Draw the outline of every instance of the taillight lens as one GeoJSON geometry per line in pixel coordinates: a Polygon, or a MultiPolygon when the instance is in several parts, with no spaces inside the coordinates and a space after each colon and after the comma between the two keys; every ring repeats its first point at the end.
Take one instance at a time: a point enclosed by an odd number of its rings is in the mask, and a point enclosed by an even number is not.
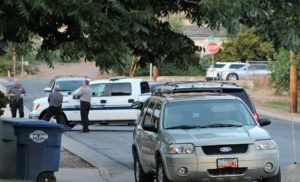
{"type": "Polygon", "coordinates": [[[260,119],[258,114],[255,112],[254,111],[253,115],[257,122],[258,120],[259,122],[259,118],[260,119]]]}

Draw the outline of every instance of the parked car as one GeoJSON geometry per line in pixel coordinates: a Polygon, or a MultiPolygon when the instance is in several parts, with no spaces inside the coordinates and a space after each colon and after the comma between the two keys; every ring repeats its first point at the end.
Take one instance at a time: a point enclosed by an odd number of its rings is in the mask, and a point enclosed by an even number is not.
{"type": "Polygon", "coordinates": [[[245,181],[280,182],[279,152],[276,143],[267,131],[261,127],[270,124],[270,121],[261,121],[259,125],[244,102],[239,98],[221,93],[173,93],[171,94],[155,95],[150,97],[144,104],[140,102],[133,104],[133,108],[143,108],[133,133],[133,137],[132,152],[134,160],[134,174],[136,182],[152,182],[154,178],[159,182],[214,181],[245,181]]]}
{"type": "MultiPolygon", "coordinates": [[[[135,109],[131,109],[131,104],[135,101],[144,101],[151,95],[149,86],[147,82],[140,79],[131,79],[123,77],[113,77],[109,79],[95,80],[90,82],[90,86],[93,91],[93,95],[91,101],[91,108],[89,114],[89,120],[93,123],[109,123],[113,122],[118,121],[129,123],[133,123],[137,118],[139,114],[139,110],[135,109]]],[[[74,91],[73,93],[68,95],[64,97],[63,102],[62,108],[63,112],[63,121],[58,122],[67,123],[70,127],[81,122],[80,111],[80,104],[79,100],[73,98],[74,91]]],[[[45,99],[44,102],[37,107],[37,102],[34,103],[35,106],[30,114],[30,118],[39,119],[43,118],[45,114],[48,107],[48,103],[45,99]]],[[[56,122],[55,117],[52,121],[56,122]]]]}
{"type": "Polygon", "coordinates": [[[270,72],[268,69],[268,65],[266,64],[251,64],[244,67],[242,67],[238,69],[232,70],[234,69],[228,70],[223,70],[218,73],[218,77],[222,80],[242,80],[259,78],[263,76],[267,76],[270,72]]]}
{"type": "Polygon", "coordinates": [[[167,93],[182,93],[203,92],[223,93],[231,95],[238,97],[244,101],[247,106],[248,106],[256,120],[259,121],[260,119],[267,120],[269,118],[265,117],[260,118],[252,102],[245,89],[244,88],[239,86],[238,84],[229,82],[201,82],[197,81],[199,82],[184,82],[180,83],[180,82],[175,83],[171,82],[167,83],[163,86],[157,87],[155,91],[154,91],[152,95],[156,95],[158,96],[167,93]]]}
{"type": "Polygon", "coordinates": [[[219,72],[231,70],[236,70],[241,68],[247,65],[246,63],[236,62],[217,62],[217,63],[210,65],[208,69],[207,67],[206,74],[206,80],[217,80],[219,79],[218,74],[219,72]]]}

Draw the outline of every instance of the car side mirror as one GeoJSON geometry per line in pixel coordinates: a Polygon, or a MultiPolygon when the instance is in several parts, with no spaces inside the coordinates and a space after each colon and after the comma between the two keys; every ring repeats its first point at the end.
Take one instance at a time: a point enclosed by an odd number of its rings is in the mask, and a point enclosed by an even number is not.
{"type": "Polygon", "coordinates": [[[144,103],[145,102],[137,101],[135,102],[133,102],[131,106],[132,109],[137,109],[142,110],[144,103]]]}
{"type": "Polygon", "coordinates": [[[260,126],[263,126],[261,127],[266,126],[271,124],[271,120],[267,117],[261,117],[258,122],[259,122],[260,126]]]}
{"type": "Polygon", "coordinates": [[[52,92],[52,89],[50,87],[46,87],[45,89],[44,87],[44,92],[52,92]]]}
{"type": "Polygon", "coordinates": [[[143,125],[143,129],[147,131],[156,132],[157,132],[157,127],[156,129],[154,124],[145,124],[147,125],[143,125]]]}

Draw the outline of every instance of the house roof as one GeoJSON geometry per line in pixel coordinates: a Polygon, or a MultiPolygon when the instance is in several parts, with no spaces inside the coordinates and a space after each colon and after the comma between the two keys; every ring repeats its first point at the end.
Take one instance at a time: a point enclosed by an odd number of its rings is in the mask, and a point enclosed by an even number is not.
{"type": "Polygon", "coordinates": [[[226,38],[227,34],[227,32],[224,28],[218,31],[219,30],[212,30],[209,28],[203,26],[199,27],[195,25],[186,25],[188,26],[183,26],[183,33],[189,37],[209,37],[213,36],[215,37],[226,38]]]}

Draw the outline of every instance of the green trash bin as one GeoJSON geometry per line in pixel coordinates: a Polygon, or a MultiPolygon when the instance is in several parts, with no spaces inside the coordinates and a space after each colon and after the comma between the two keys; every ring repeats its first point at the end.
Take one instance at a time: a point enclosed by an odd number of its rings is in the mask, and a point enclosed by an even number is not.
{"type": "Polygon", "coordinates": [[[16,177],[16,163],[17,139],[15,135],[14,134],[14,129],[13,125],[16,123],[16,119],[2,118],[0,118],[0,179],[15,179],[16,177]]]}

